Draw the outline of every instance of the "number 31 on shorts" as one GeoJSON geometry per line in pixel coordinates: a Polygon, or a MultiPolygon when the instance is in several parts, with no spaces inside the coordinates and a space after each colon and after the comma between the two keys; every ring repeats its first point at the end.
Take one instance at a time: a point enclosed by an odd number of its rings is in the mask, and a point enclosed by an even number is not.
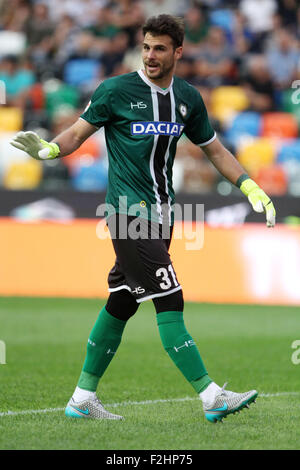
{"type": "Polygon", "coordinates": [[[171,264],[166,268],[162,267],[157,270],[156,273],[156,277],[161,278],[160,288],[164,290],[166,290],[172,287],[172,281],[175,288],[179,285],[177,280],[176,277],[172,264],[171,264]],[[170,280],[170,276],[171,274],[171,278],[170,280]]]}

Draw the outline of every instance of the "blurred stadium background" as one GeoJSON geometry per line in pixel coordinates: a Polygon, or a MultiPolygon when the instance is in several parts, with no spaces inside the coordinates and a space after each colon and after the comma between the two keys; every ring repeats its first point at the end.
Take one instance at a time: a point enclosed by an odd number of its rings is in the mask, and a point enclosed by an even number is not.
{"type": "Polygon", "coordinates": [[[248,203],[239,191],[222,178],[203,155],[202,151],[183,137],[179,143],[174,172],[174,181],[179,203],[204,203],[206,226],[204,248],[198,252],[186,252],[183,243],[174,240],[172,254],[188,300],[218,302],[300,304],[300,61],[300,7],[298,0],[206,0],[200,1],[174,0],[0,0],[0,254],[1,258],[0,295],[106,296],[106,274],[114,260],[109,242],[97,240],[95,233],[97,205],[103,202],[107,183],[107,158],[103,131],[97,132],[72,155],[61,160],[39,163],[9,145],[10,138],[20,130],[34,130],[47,141],[73,123],[81,113],[100,81],[111,76],[136,70],[141,67],[140,55],[141,27],[147,16],[168,13],[184,17],[186,28],[184,55],[175,73],[200,89],[212,122],[220,138],[257,182],[273,198],[278,214],[278,226],[272,231],[266,229],[263,216],[252,212],[248,203]],[[199,278],[195,280],[191,268],[197,261],[199,268],[199,278]]]}

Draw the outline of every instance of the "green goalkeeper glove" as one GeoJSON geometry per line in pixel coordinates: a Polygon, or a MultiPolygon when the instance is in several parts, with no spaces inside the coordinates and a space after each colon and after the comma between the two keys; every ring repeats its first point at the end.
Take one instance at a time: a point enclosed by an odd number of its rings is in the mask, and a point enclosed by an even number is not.
{"type": "Polygon", "coordinates": [[[265,212],[266,216],[266,221],[267,227],[274,227],[275,225],[276,212],[273,204],[270,198],[266,194],[253,180],[248,177],[248,178],[243,181],[239,187],[242,192],[248,197],[248,199],[252,206],[254,211],[259,212],[265,212]]]}
{"type": "Polygon", "coordinates": [[[20,131],[9,144],[27,153],[35,159],[40,160],[45,160],[57,158],[60,152],[59,146],[55,143],[49,143],[42,139],[35,133],[31,131],[24,132],[20,131]]]}

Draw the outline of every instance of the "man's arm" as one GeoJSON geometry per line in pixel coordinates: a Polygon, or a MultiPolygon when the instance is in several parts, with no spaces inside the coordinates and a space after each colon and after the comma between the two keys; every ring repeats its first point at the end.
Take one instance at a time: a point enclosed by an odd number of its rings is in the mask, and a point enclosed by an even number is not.
{"type": "Polygon", "coordinates": [[[233,184],[240,188],[240,189],[247,197],[255,212],[266,212],[267,227],[273,227],[275,223],[276,212],[273,204],[269,197],[265,193],[252,179],[250,179],[245,170],[236,159],[222,144],[218,139],[216,139],[208,145],[201,147],[208,158],[222,175],[233,184]]]}
{"type": "Polygon", "coordinates": [[[78,119],[73,125],[54,138],[51,142],[56,143],[59,147],[60,150],[59,157],[63,157],[72,153],[78,148],[80,147],[85,140],[98,130],[97,128],[89,123],[83,119],[78,119]]]}
{"type": "Polygon", "coordinates": [[[245,174],[246,172],[236,159],[221,143],[217,137],[213,142],[205,146],[201,146],[201,148],[205,153],[208,158],[213,164],[220,173],[233,184],[236,185],[237,182],[241,175],[245,174]]]}
{"type": "Polygon", "coordinates": [[[30,131],[26,132],[19,132],[11,143],[13,146],[28,153],[32,157],[39,160],[52,159],[66,156],[72,153],[89,137],[98,130],[97,128],[83,119],[78,119],[74,124],[57,136],[50,142],[47,142],[42,139],[35,133],[30,131]]]}

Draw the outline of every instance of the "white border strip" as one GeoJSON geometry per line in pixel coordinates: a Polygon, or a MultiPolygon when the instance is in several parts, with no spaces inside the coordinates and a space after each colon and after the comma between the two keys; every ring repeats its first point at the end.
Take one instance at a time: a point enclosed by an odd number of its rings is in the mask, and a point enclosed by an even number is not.
{"type": "Polygon", "coordinates": [[[140,303],[144,301],[150,300],[154,298],[166,296],[175,292],[183,288],[181,286],[180,284],[179,286],[173,289],[169,290],[165,292],[155,294],[151,294],[145,297],[144,297],[137,299],[136,300],[137,303],[140,303]]]}
{"type": "Polygon", "coordinates": [[[85,119],[80,116],[79,119],[84,121],[85,122],[86,122],[94,127],[99,130],[100,129],[102,128],[97,126],[93,124],[92,124],[85,119]]]}
{"type": "Polygon", "coordinates": [[[156,92],[159,92],[164,95],[168,94],[173,84],[174,78],[172,77],[170,85],[165,89],[162,88],[152,82],[151,81],[147,76],[145,71],[142,69],[140,69],[137,71],[141,79],[150,87],[156,92]]]}
{"type": "Polygon", "coordinates": [[[108,288],[109,293],[110,292],[114,292],[119,291],[125,289],[129,291],[130,292],[131,292],[131,288],[129,286],[125,285],[123,285],[113,288],[108,288]]]}
{"type": "MultiPolygon", "coordinates": [[[[158,190],[158,184],[156,180],[154,168],[154,158],[158,142],[159,135],[154,135],[153,145],[150,157],[149,165],[150,167],[150,172],[152,177],[153,183],[153,190],[155,195],[156,201],[156,205],[159,219],[159,223],[162,223],[162,212],[161,201],[160,196],[158,190]]],[[[153,120],[158,122],[159,118],[159,110],[157,93],[153,90],[151,90],[151,94],[153,107],[153,120]]]]}
{"type": "Polygon", "coordinates": [[[217,136],[216,132],[215,132],[213,137],[207,141],[202,143],[197,144],[197,146],[201,147],[204,146],[205,146],[213,142],[217,137],[217,136]]]}
{"type": "MultiPolygon", "coordinates": [[[[136,406],[151,405],[161,403],[171,403],[193,401],[198,400],[200,401],[199,397],[185,397],[181,398],[159,399],[154,400],[136,401],[128,401],[117,403],[105,404],[105,408],[110,408],[126,406],[136,406]]],[[[63,408],[51,408],[31,410],[10,411],[4,412],[0,412],[0,417],[26,415],[47,413],[64,411],[65,407],[63,408]]],[[[270,398],[274,397],[295,396],[300,396],[300,391],[298,392],[289,392],[267,393],[260,393],[257,398],[270,398]]]]}
{"type": "MultiPolygon", "coordinates": [[[[172,141],[174,137],[175,136],[170,136],[169,139],[168,146],[164,157],[165,163],[165,164],[162,171],[165,179],[165,189],[166,193],[168,196],[168,205],[169,207],[168,212],[169,224],[171,227],[171,213],[172,209],[171,205],[172,205],[171,197],[170,197],[168,184],[169,184],[167,173],[167,170],[168,162],[170,154],[169,152],[172,141]]],[[[176,105],[173,90],[171,87],[170,91],[171,113],[171,122],[177,123],[176,122],[176,105]]]]}

